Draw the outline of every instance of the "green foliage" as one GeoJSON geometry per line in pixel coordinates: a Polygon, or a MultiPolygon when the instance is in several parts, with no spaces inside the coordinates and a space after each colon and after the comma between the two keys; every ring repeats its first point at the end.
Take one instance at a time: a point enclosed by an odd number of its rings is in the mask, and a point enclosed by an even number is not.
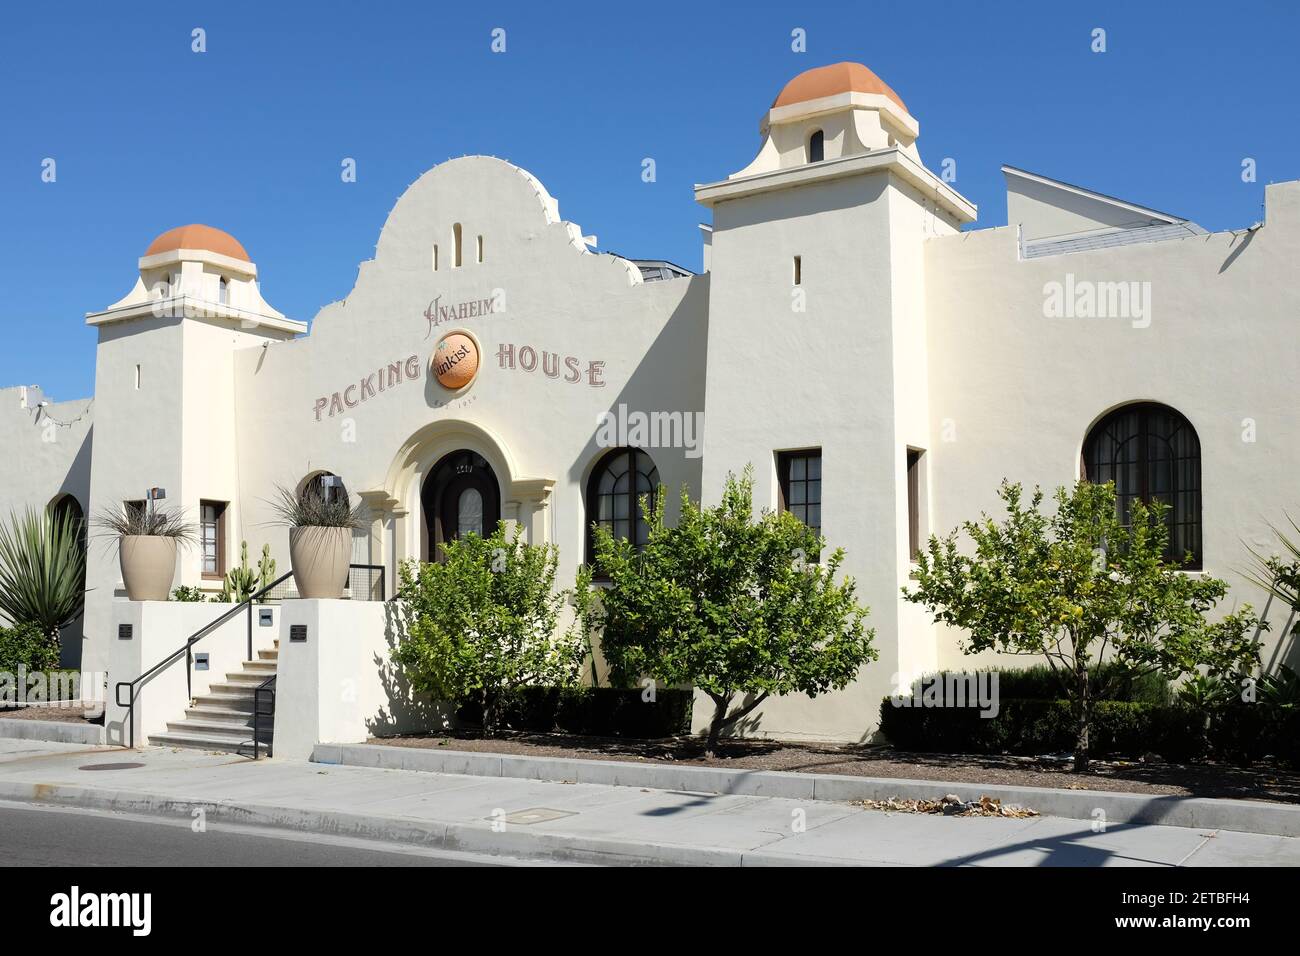
{"type": "Polygon", "coordinates": [[[49,672],[58,668],[60,658],[58,641],[52,641],[39,625],[30,622],[9,627],[0,627],[0,672],[16,674],[21,665],[29,674],[36,671],[49,672]]]}
{"type": "MultiPolygon", "coordinates": [[[[470,533],[446,544],[444,563],[406,563],[400,568],[406,636],[391,653],[415,690],[442,700],[462,702],[475,698],[482,709],[485,733],[496,733],[505,697],[518,688],[533,685],[569,686],[575,683],[590,646],[580,619],[566,630],[558,632],[558,624],[570,593],[554,590],[558,557],[555,546],[535,546],[522,541],[522,528],[508,539],[503,522],[488,539],[470,533]]],[[[589,585],[585,574],[580,576],[577,589],[584,593],[589,585]]]]}
{"type": "Polygon", "coordinates": [[[171,593],[171,600],[177,602],[190,603],[203,602],[205,599],[201,588],[194,586],[188,586],[180,585],[173,589],[171,593]]]}
{"type": "Polygon", "coordinates": [[[82,613],[85,591],[86,556],[80,521],[69,512],[29,509],[22,514],[11,513],[8,524],[0,527],[0,613],[14,623],[36,625],[51,645],[57,661],[60,630],[70,624],[82,613]]]}
{"type": "Polygon", "coordinates": [[[812,696],[851,684],[864,664],[877,656],[871,645],[874,633],[862,626],[868,610],[856,603],[853,579],[836,582],[844,551],[836,550],[822,565],[815,562],[825,543],[793,515],[766,511],[754,519],[751,469],[739,479],[729,474],[719,506],[698,507],[683,490],[677,527],[668,528],[663,521],[664,494],[657,494],[643,551],[596,527],[594,572],[610,581],[590,615],[602,633],[601,646],[615,681],[626,686],[647,675],[662,685],[692,684],[709,695],[714,704],[707,748],[712,752],[720,733],[742,719],[771,694],[803,693],[812,696]]]}
{"type": "MultiPolygon", "coordinates": [[[[1293,611],[1300,610],[1300,543],[1278,528],[1269,525],[1286,555],[1265,555],[1253,549],[1249,549],[1252,559],[1252,568],[1244,573],[1247,578],[1257,584],[1271,596],[1280,600],[1293,611]]],[[[1287,520],[1294,532],[1300,533],[1300,525],[1287,514],[1287,520]]]]}
{"type": "MultiPolygon", "coordinates": [[[[558,732],[590,736],[654,739],[690,734],[693,703],[693,690],[658,688],[652,701],[647,701],[645,690],[604,687],[552,687],[532,686],[519,688],[505,696],[500,708],[499,725],[518,731],[542,733],[558,732]]],[[[470,724],[481,723],[482,713],[478,701],[470,700],[457,711],[457,719],[470,724]]]]}
{"type": "Polygon", "coordinates": [[[999,493],[1007,512],[1001,523],[986,515],[962,526],[975,545],[973,554],[958,552],[956,532],[942,539],[933,536],[918,558],[914,589],[903,589],[905,599],[929,608],[935,620],[965,631],[963,649],[970,654],[988,650],[1039,656],[1062,675],[1062,689],[1074,708],[1076,769],[1086,769],[1093,707],[1088,667],[1111,659],[1130,674],[1158,673],[1169,681],[1203,667],[1211,676],[1249,671],[1258,661],[1258,645],[1249,634],[1264,626],[1247,607],[1211,623],[1205,616],[1227,593],[1225,581],[1185,572],[1163,558],[1168,538],[1164,505],[1133,504],[1129,527],[1118,520],[1114,486],[1079,482],[1072,491],[1060,487],[1055,494],[1056,513],[1049,517],[1040,510],[1044,494],[1036,488],[1026,508],[1020,485],[1003,483],[999,493]]]}

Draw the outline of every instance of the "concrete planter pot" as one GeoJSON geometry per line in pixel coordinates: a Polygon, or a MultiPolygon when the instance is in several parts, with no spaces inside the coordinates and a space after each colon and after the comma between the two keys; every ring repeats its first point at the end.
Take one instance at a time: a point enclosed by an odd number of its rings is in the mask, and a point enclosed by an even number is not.
{"type": "Polygon", "coordinates": [[[171,537],[143,535],[123,535],[119,541],[119,555],[122,578],[129,601],[168,601],[175,573],[177,540],[171,537]]]}
{"type": "Polygon", "coordinates": [[[347,585],[352,546],[352,529],[344,527],[294,527],[289,529],[291,566],[298,594],[302,598],[340,599],[347,585]]]}

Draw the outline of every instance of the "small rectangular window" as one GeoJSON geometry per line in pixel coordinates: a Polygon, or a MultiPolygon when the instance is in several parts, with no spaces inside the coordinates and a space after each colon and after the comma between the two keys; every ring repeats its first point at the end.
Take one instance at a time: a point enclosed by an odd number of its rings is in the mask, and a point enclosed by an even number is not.
{"type": "Polygon", "coordinates": [[[923,487],[921,482],[923,451],[909,448],[907,452],[907,482],[909,537],[909,558],[915,562],[921,549],[922,525],[921,515],[923,487]]]}
{"type": "Polygon", "coordinates": [[[453,259],[452,264],[453,268],[458,268],[462,266],[462,227],[460,223],[455,223],[453,226],[453,259]]]}
{"type": "Polygon", "coordinates": [[[801,285],[801,256],[794,256],[793,261],[793,284],[796,286],[801,285]]]}
{"type": "Polygon", "coordinates": [[[439,267],[439,249],[437,244],[434,244],[432,248],[432,267],[433,271],[438,271],[439,267]]]}
{"type": "Polygon", "coordinates": [[[477,238],[477,262],[481,264],[484,260],[484,243],[483,236],[479,235],[477,238]]]}
{"type": "Polygon", "coordinates": [[[136,364],[134,372],[134,386],[137,391],[141,388],[142,372],[141,364],[136,364]]]}
{"type": "Polygon", "coordinates": [[[203,576],[211,578],[223,578],[226,572],[225,551],[225,525],[226,503],[205,500],[200,502],[200,540],[203,576]]]}
{"type": "Polygon", "coordinates": [[[777,460],[781,510],[790,512],[818,533],[822,533],[821,514],[822,495],[821,491],[822,465],[820,448],[778,453],[777,460]]]}

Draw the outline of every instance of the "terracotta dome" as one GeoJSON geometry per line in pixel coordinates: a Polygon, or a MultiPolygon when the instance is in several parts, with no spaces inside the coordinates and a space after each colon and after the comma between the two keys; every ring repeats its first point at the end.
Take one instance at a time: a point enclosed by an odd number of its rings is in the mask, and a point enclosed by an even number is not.
{"type": "Polygon", "coordinates": [[[880,94],[887,96],[907,113],[907,108],[899,96],[872,71],[862,64],[851,62],[841,62],[835,64],[811,69],[799,74],[787,83],[771,106],[775,108],[849,92],[880,94]]]}
{"type": "Polygon", "coordinates": [[[150,245],[145,253],[146,257],[161,253],[182,249],[204,250],[240,260],[252,261],[244,248],[234,237],[223,231],[203,224],[189,224],[169,230],[158,236],[150,245]]]}

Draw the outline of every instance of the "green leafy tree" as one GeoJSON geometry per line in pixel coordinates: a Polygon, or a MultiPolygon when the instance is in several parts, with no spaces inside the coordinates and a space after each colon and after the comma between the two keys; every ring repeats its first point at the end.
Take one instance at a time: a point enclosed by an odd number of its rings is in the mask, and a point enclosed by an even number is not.
{"type": "Polygon", "coordinates": [[[60,631],[78,618],[84,606],[86,555],[81,520],[68,511],[37,510],[29,508],[22,514],[12,513],[7,525],[0,526],[0,613],[14,624],[32,624],[39,628],[57,660],[60,643],[60,631]]]}
{"type": "MultiPolygon", "coordinates": [[[[489,538],[470,533],[445,544],[443,563],[406,562],[400,569],[405,635],[392,652],[392,658],[403,669],[414,690],[448,701],[478,700],[482,706],[484,730],[490,736],[498,730],[500,707],[512,690],[528,685],[573,686],[590,648],[581,613],[566,631],[558,628],[570,594],[555,589],[558,554],[553,545],[531,545],[521,540],[521,528],[508,538],[503,522],[489,538]]],[[[584,571],[578,581],[579,592],[586,593],[589,583],[584,571]]]]}
{"type": "Polygon", "coordinates": [[[714,705],[706,746],[712,755],[720,736],[772,695],[803,693],[811,697],[852,683],[865,663],[876,658],[872,631],[863,627],[868,610],[855,602],[855,583],[849,577],[837,581],[844,551],[837,550],[821,565],[816,560],[824,545],[818,534],[789,513],[765,511],[754,517],[752,469],[739,478],[729,474],[719,506],[697,507],[683,488],[680,519],[674,528],[665,526],[662,492],[648,518],[648,538],[641,552],[596,526],[594,571],[610,580],[591,616],[594,625],[602,631],[601,646],[616,681],[629,684],[646,675],[665,684],[691,684],[708,694],[714,705]]]}
{"type": "Polygon", "coordinates": [[[1203,667],[1212,678],[1248,672],[1258,661],[1258,643],[1249,635],[1262,624],[1247,606],[1212,623],[1205,617],[1228,592],[1225,581],[1186,571],[1165,559],[1168,536],[1164,505],[1133,502],[1129,525],[1119,521],[1114,484],[1096,485],[1081,481],[1071,491],[1061,487],[1055,494],[1056,512],[1050,517],[1042,513],[1043,491],[1036,489],[1026,507],[1021,486],[1004,482],[999,493],[1007,512],[1000,522],[986,515],[962,526],[974,544],[973,553],[959,553],[956,531],[944,538],[932,537],[918,558],[914,587],[902,589],[905,598],[932,611],[934,619],[967,632],[961,649],[970,654],[988,650],[1043,657],[1059,678],[1063,693],[1073,706],[1075,733],[1074,770],[1085,771],[1089,762],[1089,732],[1094,700],[1109,690],[1089,680],[1089,665],[1112,659],[1122,666],[1093,672],[1136,675],[1158,672],[1171,681],[1203,667]]]}

